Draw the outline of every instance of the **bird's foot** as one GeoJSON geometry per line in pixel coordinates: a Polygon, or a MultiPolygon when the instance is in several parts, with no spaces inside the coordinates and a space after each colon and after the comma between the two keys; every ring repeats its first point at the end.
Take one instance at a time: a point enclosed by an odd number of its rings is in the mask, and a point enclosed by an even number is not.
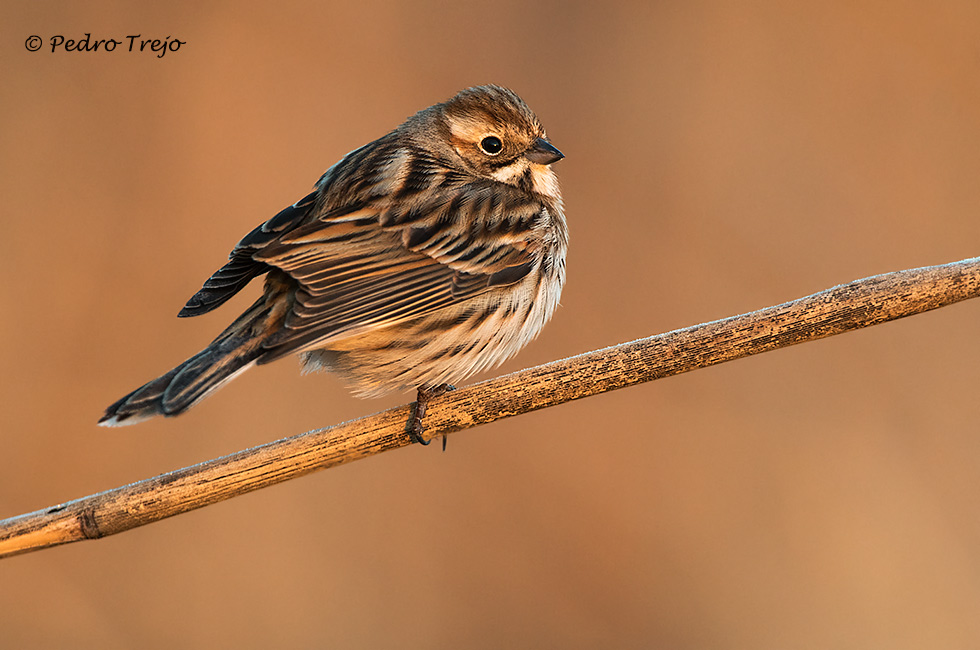
{"type": "MultiPolygon", "coordinates": [[[[431,441],[423,438],[424,426],[422,420],[425,414],[429,400],[450,391],[455,390],[455,386],[448,384],[443,384],[430,388],[418,388],[416,406],[412,417],[409,423],[408,431],[411,442],[418,443],[422,445],[428,445],[431,441]]],[[[446,447],[446,437],[444,434],[443,439],[443,451],[446,447]]]]}

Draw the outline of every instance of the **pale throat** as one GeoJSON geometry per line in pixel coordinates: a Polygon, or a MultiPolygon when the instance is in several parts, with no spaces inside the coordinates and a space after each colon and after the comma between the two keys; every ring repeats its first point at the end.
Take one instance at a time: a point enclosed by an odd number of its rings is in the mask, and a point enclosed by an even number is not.
{"type": "Polygon", "coordinates": [[[556,199],[560,199],[560,192],[558,184],[557,176],[549,166],[535,163],[530,163],[533,184],[535,192],[556,199]]]}
{"type": "Polygon", "coordinates": [[[492,178],[500,182],[516,186],[525,173],[530,169],[533,188],[535,192],[555,199],[561,197],[556,176],[549,166],[530,162],[525,159],[519,159],[509,165],[499,168],[491,174],[492,178]]]}

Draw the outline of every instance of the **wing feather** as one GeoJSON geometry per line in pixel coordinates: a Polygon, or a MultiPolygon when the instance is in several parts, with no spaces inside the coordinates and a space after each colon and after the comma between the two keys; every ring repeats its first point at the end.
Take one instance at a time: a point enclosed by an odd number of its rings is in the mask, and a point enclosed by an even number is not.
{"type": "Polygon", "coordinates": [[[374,204],[360,210],[356,219],[322,217],[284,235],[253,255],[256,260],[283,271],[298,282],[293,304],[279,332],[265,343],[269,352],[261,360],[262,364],[295,351],[311,348],[335,338],[393,325],[456,304],[492,289],[518,282],[540,264],[540,249],[531,230],[545,208],[540,202],[517,196],[509,187],[487,181],[441,193],[433,192],[428,200],[409,210],[374,204]],[[335,246],[332,234],[342,224],[350,238],[335,246]],[[504,199],[487,200],[495,192],[505,195],[504,199]]]}

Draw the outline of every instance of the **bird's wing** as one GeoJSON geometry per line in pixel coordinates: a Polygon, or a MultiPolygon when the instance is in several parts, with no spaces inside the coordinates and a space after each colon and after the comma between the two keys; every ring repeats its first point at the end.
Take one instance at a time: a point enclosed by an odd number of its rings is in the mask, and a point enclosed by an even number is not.
{"type": "Polygon", "coordinates": [[[495,287],[516,283],[528,274],[540,260],[541,242],[537,230],[548,216],[545,206],[537,199],[509,186],[485,180],[414,193],[410,196],[384,198],[361,207],[330,212],[284,232],[251,254],[254,262],[283,271],[297,284],[281,329],[264,344],[269,350],[262,363],[333,338],[386,326],[423,315],[470,298],[495,287]]]}

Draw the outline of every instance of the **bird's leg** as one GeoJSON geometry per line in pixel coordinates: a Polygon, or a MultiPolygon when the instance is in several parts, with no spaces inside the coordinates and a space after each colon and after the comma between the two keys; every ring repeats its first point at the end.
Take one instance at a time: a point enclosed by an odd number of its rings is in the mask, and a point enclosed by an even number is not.
{"type": "MultiPolygon", "coordinates": [[[[411,442],[415,442],[423,445],[427,445],[432,441],[421,438],[424,428],[422,420],[425,414],[428,403],[431,398],[439,396],[456,388],[449,384],[442,384],[431,388],[418,388],[416,406],[412,417],[409,423],[408,431],[411,442]]],[[[443,435],[443,450],[445,450],[446,442],[446,437],[443,435]]]]}

